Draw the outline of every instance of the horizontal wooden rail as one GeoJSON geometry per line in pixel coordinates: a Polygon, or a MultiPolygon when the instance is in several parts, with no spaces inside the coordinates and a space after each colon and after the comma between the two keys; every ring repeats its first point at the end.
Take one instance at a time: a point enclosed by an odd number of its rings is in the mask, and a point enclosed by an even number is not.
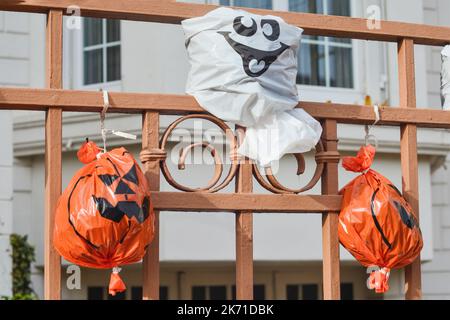
{"type": "Polygon", "coordinates": [[[153,192],[152,197],[153,205],[156,210],[175,211],[191,211],[224,212],[249,211],[264,213],[262,212],[268,212],[273,213],[277,212],[284,213],[310,213],[339,212],[341,208],[341,203],[342,197],[337,195],[303,195],[285,194],[281,195],[267,194],[250,194],[228,193],[204,193],[172,192],[153,192]]]}
{"type": "MultiPolygon", "coordinates": [[[[51,107],[60,107],[64,111],[95,112],[100,112],[104,106],[101,92],[89,91],[75,91],[69,90],[47,89],[0,88],[0,109],[19,110],[39,110],[44,111],[51,107]]],[[[193,97],[185,95],[129,93],[111,92],[110,97],[111,106],[107,112],[130,113],[140,114],[145,111],[156,111],[162,114],[173,114],[206,113],[204,109],[200,107],[193,97]]],[[[450,112],[433,109],[425,109],[386,107],[380,107],[381,118],[380,125],[396,125],[413,124],[419,127],[442,128],[450,128],[450,112]]],[[[328,103],[302,102],[298,105],[317,119],[328,119],[335,120],[340,123],[361,124],[369,124],[374,122],[375,118],[372,108],[366,106],[328,103]]]]}
{"type": "MultiPolygon", "coordinates": [[[[195,4],[170,1],[150,0],[129,0],[123,1],[95,0],[3,0],[0,3],[0,10],[20,11],[25,12],[47,13],[51,9],[64,9],[77,7],[81,8],[81,15],[94,17],[113,18],[128,20],[156,22],[177,24],[185,19],[203,15],[217,7],[213,5],[195,4]]],[[[434,45],[440,46],[450,43],[450,28],[399,22],[381,21],[381,29],[368,29],[367,19],[291,12],[286,12],[245,8],[245,10],[260,14],[270,14],[280,16],[287,22],[303,28],[306,34],[313,35],[330,36],[383,41],[396,42],[403,38],[410,38],[415,44],[434,45]]]]}

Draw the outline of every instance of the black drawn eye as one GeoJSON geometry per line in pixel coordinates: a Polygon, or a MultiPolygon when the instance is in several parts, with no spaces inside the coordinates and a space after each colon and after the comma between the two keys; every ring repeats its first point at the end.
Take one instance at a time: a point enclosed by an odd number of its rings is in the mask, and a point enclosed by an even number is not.
{"type": "Polygon", "coordinates": [[[273,41],[277,40],[279,38],[280,32],[280,28],[279,24],[276,20],[268,19],[262,19],[261,22],[261,27],[264,35],[268,40],[273,41]]]}
{"type": "Polygon", "coordinates": [[[243,16],[239,16],[234,19],[233,26],[234,30],[240,35],[248,37],[253,36],[257,31],[257,25],[254,19],[252,17],[251,19],[252,25],[248,27],[242,23],[242,21],[244,17],[243,16]]]}

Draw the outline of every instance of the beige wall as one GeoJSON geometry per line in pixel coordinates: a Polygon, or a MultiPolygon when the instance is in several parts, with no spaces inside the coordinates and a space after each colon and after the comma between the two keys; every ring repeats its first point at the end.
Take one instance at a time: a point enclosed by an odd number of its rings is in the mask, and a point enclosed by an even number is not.
{"type": "MultiPolygon", "coordinates": [[[[209,262],[205,263],[187,262],[161,263],[161,286],[168,287],[168,299],[192,299],[192,286],[227,286],[227,299],[232,299],[232,287],[235,283],[235,276],[234,265],[229,262],[209,262]]],[[[319,299],[322,294],[322,267],[319,262],[299,263],[279,263],[255,262],[254,281],[255,285],[264,285],[266,299],[286,299],[286,285],[317,284],[319,289],[318,293],[319,299]]],[[[66,284],[68,275],[63,271],[63,299],[87,299],[87,287],[108,287],[110,270],[83,269],[81,271],[81,290],[68,290],[66,284]]],[[[376,294],[372,291],[367,289],[366,285],[367,275],[363,267],[355,266],[343,266],[341,272],[341,283],[353,283],[354,299],[379,299],[383,296],[376,294]]],[[[121,275],[127,287],[126,298],[131,300],[131,288],[142,286],[142,271],[139,264],[122,268],[121,275]]]]}
{"type": "MultiPolygon", "coordinates": [[[[440,92],[440,82],[441,60],[441,47],[434,47],[429,46],[425,47],[426,52],[427,72],[428,106],[440,109],[441,107],[440,92]]],[[[445,0],[424,0],[424,23],[431,25],[450,26],[450,15],[448,14],[450,11],[450,2],[445,0]]]]}
{"type": "MultiPolygon", "coordinates": [[[[0,188],[0,296],[10,296],[12,287],[11,272],[12,268],[10,239],[10,235],[13,231],[13,141],[12,112],[3,110],[0,113],[0,139],[1,143],[0,160],[0,175],[1,179],[0,188]]],[[[18,14],[7,15],[0,11],[0,86],[23,86],[27,85],[29,80],[28,71],[28,20],[24,15],[18,14]],[[3,45],[6,43],[10,45],[3,45]]]]}
{"type": "MultiPolygon", "coordinates": [[[[433,224],[434,259],[423,265],[423,289],[424,297],[428,299],[450,299],[450,202],[449,204],[450,191],[449,187],[450,177],[448,170],[441,168],[432,175],[433,224]]],[[[426,47],[427,74],[428,92],[428,103],[430,107],[441,108],[440,93],[440,80],[441,58],[440,53],[443,48],[437,47],[426,47]]],[[[450,1],[444,0],[424,0],[424,20],[425,24],[448,26],[450,25],[450,1]]],[[[445,164],[448,169],[450,160],[447,156],[445,164]]]]}

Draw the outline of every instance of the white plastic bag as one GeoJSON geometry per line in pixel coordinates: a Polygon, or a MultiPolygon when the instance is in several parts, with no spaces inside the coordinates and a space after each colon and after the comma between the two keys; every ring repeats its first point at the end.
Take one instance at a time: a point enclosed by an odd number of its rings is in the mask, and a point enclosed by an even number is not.
{"type": "Polygon", "coordinates": [[[191,66],[187,84],[187,93],[193,95],[201,106],[209,112],[223,120],[247,127],[246,137],[238,152],[255,160],[262,166],[267,166],[273,161],[279,160],[285,153],[307,152],[315,146],[320,138],[322,129],[319,123],[303,110],[290,111],[298,104],[298,94],[296,85],[298,49],[303,29],[286,24],[280,17],[255,15],[245,11],[222,7],[208,13],[204,16],[182,21],[186,39],[186,45],[191,66]]]}
{"type": "Polygon", "coordinates": [[[447,45],[442,51],[441,53],[442,57],[442,62],[441,83],[441,98],[444,111],[445,110],[450,110],[450,45],[447,45]]]}

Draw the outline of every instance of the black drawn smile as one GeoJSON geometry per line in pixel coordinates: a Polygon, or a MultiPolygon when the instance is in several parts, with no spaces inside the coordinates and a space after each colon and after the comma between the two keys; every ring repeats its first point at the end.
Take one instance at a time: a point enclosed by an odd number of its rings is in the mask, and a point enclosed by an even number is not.
{"type": "Polygon", "coordinates": [[[218,33],[224,36],[226,40],[235,51],[237,53],[241,56],[243,62],[244,72],[251,77],[258,77],[265,73],[273,62],[287,49],[290,47],[285,44],[280,42],[280,48],[276,50],[270,51],[265,51],[256,49],[237,42],[232,39],[229,34],[232,32],[225,32],[219,31],[218,33]],[[259,66],[263,68],[255,72],[250,69],[250,62],[256,59],[256,63],[252,67],[254,68],[259,66]]]}

